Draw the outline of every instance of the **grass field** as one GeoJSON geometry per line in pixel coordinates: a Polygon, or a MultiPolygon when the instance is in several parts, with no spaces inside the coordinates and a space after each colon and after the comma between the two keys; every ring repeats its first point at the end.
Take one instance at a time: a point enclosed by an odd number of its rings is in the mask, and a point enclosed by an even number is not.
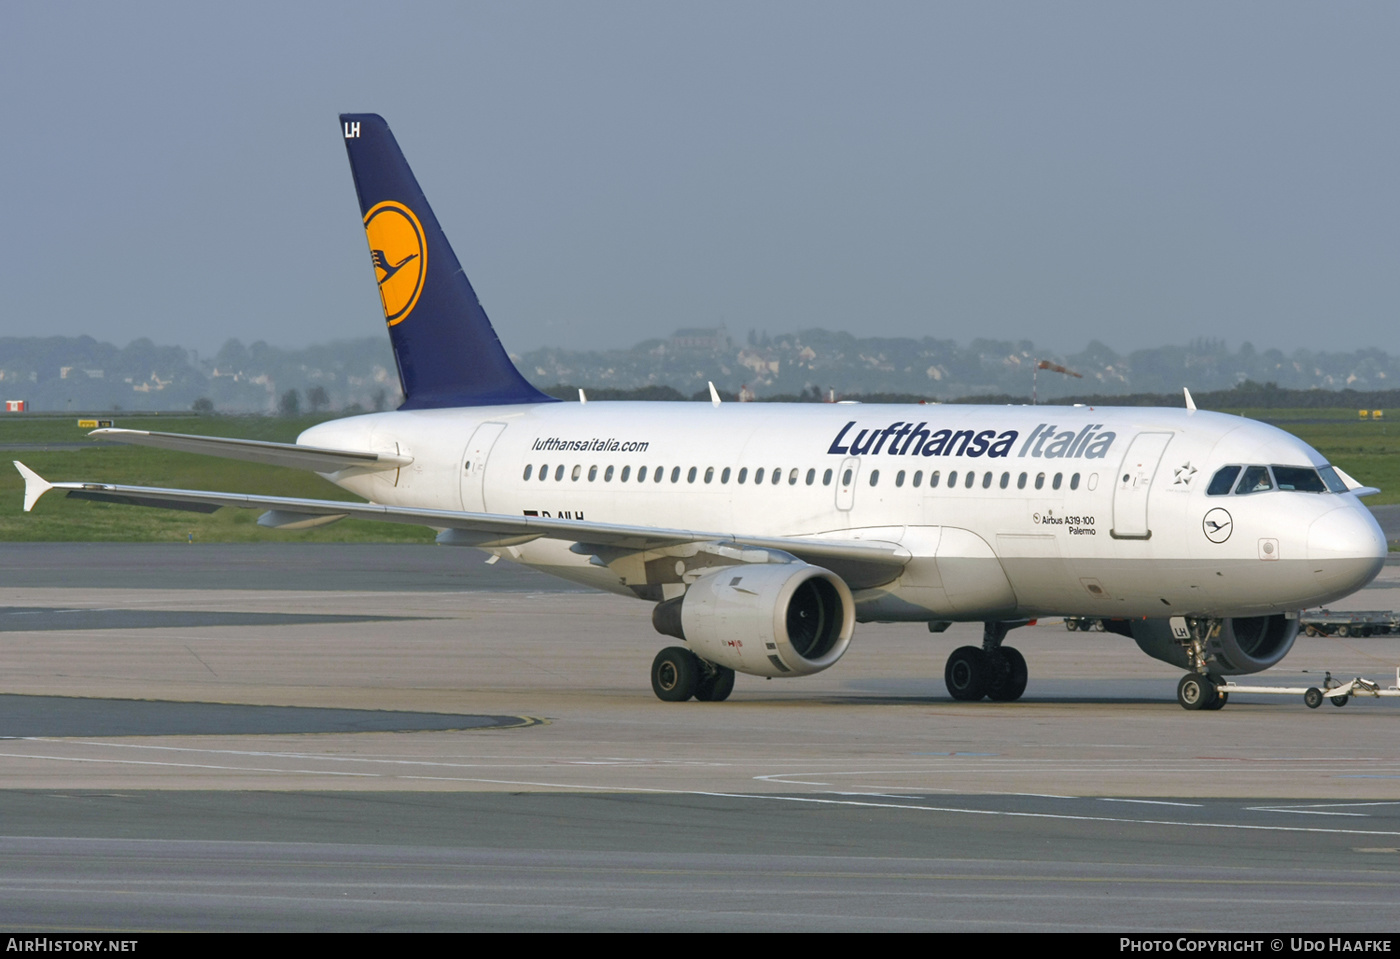
{"type": "MultiPolygon", "coordinates": [[[[8,459],[20,460],[51,481],[81,480],[331,499],[354,499],[317,476],[303,471],[88,440],[76,417],[11,414],[0,418],[0,446],[8,459]]],[[[210,515],[72,500],[50,493],[29,515],[22,512],[23,482],[17,471],[0,467],[0,541],[99,541],[166,542],[237,542],[285,539],[306,542],[433,542],[433,531],[415,527],[347,520],[319,529],[284,533],[256,527],[257,510],[225,509],[210,515]]],[[[1384,491],[1366,502],[1375,505],[1400,502],[1400,424],[1395,438],[1389,435],[1389,422],[1360,421],[1355,411],[1343,410],[1231,410],[1269,422],[1297,435],[1358,480],[1384,491]]],[[[119,427],[290,442],[303,430],[328,417],[295,418],[113,414],[119,427]]]]}

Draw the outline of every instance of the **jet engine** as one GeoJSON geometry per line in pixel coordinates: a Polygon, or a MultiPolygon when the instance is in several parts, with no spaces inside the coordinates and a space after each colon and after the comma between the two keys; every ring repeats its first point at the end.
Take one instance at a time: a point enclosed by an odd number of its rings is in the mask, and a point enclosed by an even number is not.
{"type": "MultiPolygon", "coordinates": [[[[1276,665],[1290,650],[1299,632],[1299,619],[1278,614],[1269,616],[1223,619],[1217,633],[1207,641],[1207,657],[1212,671],[1221,675],[1256,673],[1276,665]]],[[[1189,671],[1193,668],[1187,648],[1174,638],[1169,620],[1150,619],[1106,622],[1105,626],[1112,631],[1132,636],[1142,651],[1151,657],[1189,671]]]]}
{"type": "Polygon", "coordinates": [[[813,674],[834,665],[846,651],[855,627],[854,600],[845,582],[829,570],[802,563],[729,566],[700,575],[683,596],[660,603],[654,608],[653,623],[658,632],[684,640],[698,657],[739,672],[768,677],[787,677],[813,674]]]}

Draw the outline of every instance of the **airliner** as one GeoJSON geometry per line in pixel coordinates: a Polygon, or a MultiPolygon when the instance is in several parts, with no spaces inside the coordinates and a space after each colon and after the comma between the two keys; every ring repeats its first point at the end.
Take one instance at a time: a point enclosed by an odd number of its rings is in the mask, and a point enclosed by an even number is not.
{"type": "Polygon", "coordinates": [[[263,510],[257,523],[274,530],[306,529],[349,517],[431,527],[441,544],[472,547],[568,580],[652,604],[657,633],[680,641],[658,652],[650,673],[661,701],[724,701],[738,674],[787,679],[828,670],[846,654],[858,623],[918,622],[936,634],[959,622],[982,622],[982,645],[957,648],[945,662],[945,685],[954,700],[1015,701],[1027,688],[1027,661],[1004,641],[1012,630],[1046,616],[1093,617],[1152,657],[1184,670],[1177,701],[1187,709],[1218,709],[1225,704],[1224,676],[1267,670],[1285,657],[1298,635],[1298,610],[1344,597],[1371,582],[1385,562],[1387,541],[1360,497],[1372,493],[1302,441],[1269,425],[1196,408],[1186,391],[1183,408],[732,403],[708,403],[558,402],[529,385],[505,352],[386,122],[375,114],[339,118],[405,400],[398,409],[314,425],[289,444],[109,428],[91,434],[100,439],[312,470],[363,499],[364,503],[82,482],[50,483],[23,465],[26,512],[50,488],[81,499],[208,512],[225,507],[263,510]]]}

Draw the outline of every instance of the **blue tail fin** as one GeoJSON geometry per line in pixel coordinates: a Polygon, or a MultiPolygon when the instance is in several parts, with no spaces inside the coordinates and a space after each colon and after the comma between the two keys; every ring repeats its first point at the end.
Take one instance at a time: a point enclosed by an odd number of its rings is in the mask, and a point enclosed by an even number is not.
{"type": "Polygon", "coordinates": [[[503,348],[386,122],[376,114],[347,114],[340,120],[405,399],[403,410],[553,401],[525,381],[503,348]]]}

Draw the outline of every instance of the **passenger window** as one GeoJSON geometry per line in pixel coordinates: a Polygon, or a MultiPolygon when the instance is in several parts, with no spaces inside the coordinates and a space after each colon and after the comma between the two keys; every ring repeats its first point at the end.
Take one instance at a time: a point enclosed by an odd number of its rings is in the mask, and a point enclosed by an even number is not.
{"type": "Polygon", "coordinates": [[[723,469],[721,476],[721,483],[726,484],[729,482],[731,474],[731,469],[727,467],[723,469]]]}
{"type": "MultiPolygon", "coordinates": [[[[956,470],[950,471],[947,483],[948,488],[952,488],[956,487],[958,477],[958,473],[956,470]]],[[[931,481],[931,485],[937,485],[936,482],[931,481]]]]}
{"type": "Polygon", "coordinates": [[[598,469],[596,465],[592,465],[589,469],[588,474],[588,478],[589,482],[594,482],[597,477],[598,469]]]}
{"type": "Polygon", "coordinates": [[[681,471],[681,467],[677,466],[672,468],[671,477],[671,483],[678,483],[681,471]]]}
{"type": "Polygon", "coordinates": [[[687,475],[687,483],[694,483],[697,475],[697,468],[693,466],[689,468],[687,475]]]}
{"type": "Polygon", "coordinates": [[[796,467],[790,470],[788,481],[790,485],[796,485],[799,477],[799,471],[796,467]]]}
{"type": "Polygon", "coordinates": [[[850,469],[846,469],[843,474],[842,483],[843,486],[850,486],[853,479],[853,471],[850,469]]]}
{"type": "Polygon", "coordinates": [[[713,467],[707,467],[704,476],[704,482],[709,485],[713,480],[715,471],[713,467]]]}
{"type": "Polygon", "coordinates": [[[576,482],[581,478],[582,472],[582,465],[576,464],[573,468],[570,475],[572,481],[576,482]]]}
{"type": "Polygon", "coordinates": [[[606,482],[611,482],[614,474],[614,467],[610,465],[605,469],[604,480],[606,482]]]}
{"type": "MultiPolygon", "coordinates": [[[[621,472],[620,478],[621,482],[625,483],[628,482],[631,471],[631,466],[624,466],[621,472]]],[[[645,476],[639,474],[639,481],[645,476]]]]}
{"type": "Polygon", "coordinates": [[[895,486],[898,488],[902,488],[905,480],[906,474],[904,470],[900,470],[897,474],[895,480],[895,486]]]}
{"type": "Polygon", "coordinates": [[[641,483],[646,481],[648,468],[645,466],[639,468],[637,476],[637,481],[641,483]]]}
{"type": "Polygon", "coordinates": [[[1002,476],[1001,476],[999,485],[1001,489],[1008,489],[1010,478],[1009,472],[1003,472],[1002,476]]]}
{"type": "Polygon", "coordinates": [[[912,481],[912,485],[916,488],[920,487],[923,475],[922,471],[915,471],[912,481]]]}
{"type": "Polygon", "coordinates": [[[1042,472],[1038,474],[1035,480],[1034,487],[1037,490],[1042,489],[1044,485],[1046,474],[1042,472]]]}
{"type": "Polygon", "coordinates": [[[833,470],[828,469],[824,471],[823,480],[823,486],[830,486],[833,478],[833,470]]]}
{"type": "Polygon", "coordinates": [[[778,485],[781,480],[781,468],[773,468],[771,475],[771,485],[778,485]]]}
{"type": "Polygon", "coordinates": [[[1061,488],[1062,480],[1062,473],[1056,473],[1053,479],[1052,486],[1053,490],[1058,490],[1061,488]]]}
{"type": "Polygon", "coordinates": [[[523,480],[527,481],[531,479],[533,468],[533,464],[527,464],[524,470],[523,476],[523,480]]]}
{"type": "Polygon", "coordinates": [[[1023,472],[1018,475],[1017,486],[1017,490],[1023,490],[1026,486],[1028,474],[1023,472]]]}
{"type": "Polygon", "coordinates": [[[658,484],[662,482],[664,477],[664,467],[656,467],[654,470],[654,482],[658,484]]]}
{"type": "MultiPolygon", "coordinates": [[[[940,476],[940,471],[935,470],[930,473],[929,480],[929,488],[932,489],[938,487],[940,476]]],[[[955,474],[950,474],[950,486],[955,476],[955,474]]]]}
{"type": "Polygon", "coordinates": [[[1077,490],[1080,482],[1080,473],[1076,473],[1072,475],[1070,482],[1070,490],[1077,490]]]}
{"type": "Polygon", "coordinates": [[[875,469],[870,472],[869,484],[872,488],[878,484],[879,474],[879,470],[875,469]]]}
{"type": "Polygon", "coordinates": [[[1207,495],[1225,495],[1230,492],[1241,470],[1241,466],[1227,466],[1220,469],[1213,477],[1207,491],[1207,495]]]}
{"type": "Polygon", "coordinates": [[[1236,494],[1245,494],[1271,490],[1273,486],[1267,467],[1261,466],[1250,466],[1245,468],[1241,479],[1235,490],[1236,494]]]}
{"type": "Polygon", "coordinates": [[[969,489],[973,488],[976,476],[975,471],[970,470],[965,474],[964,488],[969,489]]]}
{"type": "Polygon", "coordinates": [[[765,468],[759,468],[755,471],[754,478],[755,485],[759,485],[763,483],[765,472],[765,468]]]}
{"type": "Polygon", "coordinates": [[[739,484],[743,485],[746,481],[748,472],[747,468],[741,468],[738,474],[737,480],[739,484]]]}
{"type": "Polygon", "coordinates": [[[987,489],[992,485],[993,475],[990,471],[984,473],[982,484],[982,488],[987,489]]]}
{"type": "Polygon", "coordinates": [[[809,468],[808,472],[807,472],[805,481],[806,485],[810,486],[814,485],[816,474],[815,468],[809,468]]]}

